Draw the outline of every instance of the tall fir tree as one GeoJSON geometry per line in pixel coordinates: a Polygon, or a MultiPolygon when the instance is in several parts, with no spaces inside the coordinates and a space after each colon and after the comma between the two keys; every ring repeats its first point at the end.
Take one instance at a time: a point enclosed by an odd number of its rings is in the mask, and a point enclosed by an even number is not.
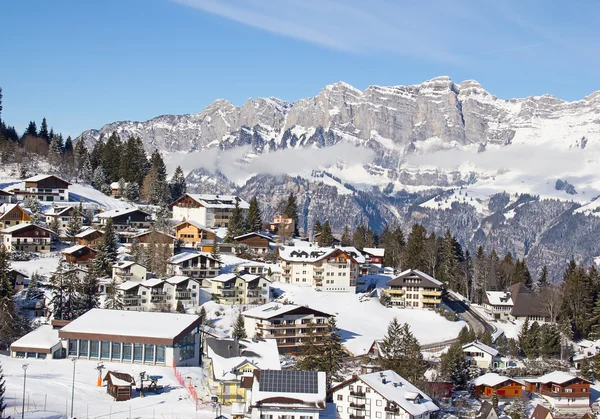
{"type": "Polygon", "coordinates": [[[547,285],[548,283],[548,269],[546,265],[544,265],[541,270],[539,278],[537,282],[537,285],[538,289],[547,285]]]}
{"type": "Polygon", "coordinates": [[[587,357],[584,357],[581,362],[580,364],[579,373],[578,375],[582,378],[591,382],[595,381],[594,380],[592,365],[591,366],[590,362],[587,357]]]}
{"type": "Polygon", "coordinates": [[[30,121],[26,130],[25,129],[24,137],[27,136],[37,137],[38,135],[36,123],[34,121],[30,121]]]}
{"type": "Polygon", "coordinates": [[[480,244],[476,250],[474,268],[474,273],[472,291],[471,295],[473,303],[474,302],[480,305],[483,301],[483,297],[487,288],[487,262],[485,253],[483,248],[480,244]]]}
{"type": "Polygon", "coordinates": [[[573,328],[574,339],[581,339],[587,335],[589,326],[589,315],[593,308],[593,296],[594,286],[588,274],[582,266],[578,266],[572,259],[567,267],[563,277],[564,289],[564,299],[563,310],[561,314],[562,317],[568,317],[573,328]]]}
{"type": "Polygon", "coordinates": [[[321,366],[320,370],[326,372],[326,380],[327,388],[331,387],[333,382],[343,381],[341,374],[343,364],[342,360],[345,355],[345,352],[342,343],[342,339],[337,324],[335,316],[331,316],[327,321],[326,335],[324,339],[321,354],[321,366]]]}
{"type": "MultiPolygon", "coordinates": [[[[2,366],[1,362],[0,364],[0,417],[3,418],[5,417],[5,411],[7,406],[6,401],[6,383],[2,366]]],[[[0,103],[1,105],[1,88],[0,90],[0,103]]],[[[1,110],[1,106],[0,105],[0,110],[1,110]]]]}
{"type": "Polygon", "coordinates": [[[9,273],[11,269],[10,266],[10,257],[8,252],[4,246],[0,246],[0,298],[12,298],[13,289],[9,273]]]}
{"type": "Polygon", "coordinates": [[[424,259],[424,246],[426,238],[426,230],[421,224],[414,224],[408,237],[408,238],[405,250],[405,259],[404,264],[407,269],[416,269],[424,271],[427,271],[426,267],[426,263],[424,259]]]}
{"type": "Polygon", "coordinates": [[[43,118],[40,127],[40,129],[37,135],[42,138],[47,142],[50,143],[51,139],[52,139],[49,132],[46,118],[44,116],[43,118]]]}
{"type": "Polygon", "coordinates": [[[346,224],[344,227],[343,233],[341,237],[341,245],[345,247],[346,246],[351,246],[352,244],[352,238],[350,232],[349,226],[346,224]]]}
{"type": "Polygon", "coordinates": [[[298,355],[296,365],[297,370],[309,371],[319,371],[322,366],[321,360],[322,350],[322,346],[312,327],[307,327],[303,336],[298,355]]]}
{"type": "Polygon", "coordinates": [[[118,285],[115,279],[113,278],[110,283],[106,287],[106,297],[104,305],[104,308],[108,309],[112,309],[121,310],[124,308],[124,304],[121,293],[119,291],[118,285]]]}
{"type": "Polygon", "coordinates": [[[283,213],[283,217],[287,218],[291,218],[294,222],[294,236],[299,236],[299,222],[298,207],[296,197],[292,191],[286,201],[283,213]]]}
{"type": "Polygon", "coordinates": [[[594,306],[593,310],[589,319],[590,329],[588,336],[588,339],[595,341],[600,339],[600,298],[597,296],[594,306]]]}
{"type": "Polygon", "coordinates": [[[463,352],[462,345],[459,341],[451,345],[447,352],[442,355],[440,359],[440,374],[442,379],[451,381],[457,389],[462,389],[466,388],[469,379],[468,374],[468,362],[467,362],[463,352]]]}
{"type": "Polygon", "coordinates": [[[169,203],[170,198],[167,179],[167,171],[162,157],[159,151],[156,148],[150,159],[151,169],[154,173],[155,177],[153,185],[150,203],[158,205],[164,205],[169,203]]]}
{"type": "Polygon", "coordinates": [[[391,369],[411,382],[415,382],[422,379],[426,366],[423,359],[418,341],[411,332],[408,324],[401,325],[395,317],[388,326],[387,333],[379,346],[380,350],[379,363],[383,370],[391,369]]]}
{"type": "Polygon", "coordinates": [[[318,219],[314,222],[313,227],[313,236],[315,236],[322,232],[322,223],[318,219]]]}
{"type": "Polygon", "coordinates": [[[181,166],[178,166],[174,172],[172,176],[171,180],[169,184],[170,198],[170,203],[176,200],[182,196],[187,192],[187,186],[185,177],[181,166]]]}
{"type": "Polygon", "coordinates": [[[102,149],[101,161],[101,165],[106,176],[106,183],[117,182],[121,175],[120,170],[123,147],[120,137],[114,131],[107,140],[102,149]]]}
{"type": "Polygon", "coordinates": [[[262,217],[257,198],[255,195],[250,201],[246,219],[246,232],[260,232],[262,229],[262,217]]]}
{"type": "Polygon", "coordinates": [[[333,237],[331,228],[330,224],[328,220],[326,220],[323,225],[321,232],[321,233],[318,238],[318,242],[319,246],[326,247],[332,246],[334,237],[333,237]]]}
{"type": "Polygon", "coordinates": [[[99,307],[99,282],[97,277],[92,270],[84,276],[82,283],[82,310],[87,311],[99,307]]]}
{"type": "MultiPolygon", "coordinates": [[[[73,246],[76,242],[76,237],[82,230],[82,214],[79,209],[73,209],[73,213],[67,225],[66,230],[66,235],[73,246]]],[[[81,202],[80,207],[81,209],[81,202]]]]}
{"type": "Polygon", "coordinates": [[[101,240],[97,248],[97,252],[96,256],[93,260],[93,269],[96,275],[103,276],[111,276],[113,263],[117,260],[117,250],[118,248],[116,235],[113,226],[112,219],[109,218],[106,223],[101,240]]]}
{"type": "Polygon", "coordinates": [[[92,185],[95,189],[100,190],[101,190],[103,185],[107,184],[107,178],[103,169],[102,166],[99,166],[94,170],[92,180],[92,185]]]}
{"type": "Polygon", "coordinates": [[[211,251],[211,257],[215,260],[220,262],[221,261],[221,257],[220,253],[219,246],[216,234],[215,235],[212,242],[211,251]]]}
{"type": "Polygon", "coordinates": [[[244,322],[244,318],[241,313],[240,313],[236,319],[236,321],[233,328],[232,335],[233,338],[238,340],[247,338],[247,335],[244,322]]]}
{"type": "Polygon", "coordinates": [[[363,225],[358,225],[355,230],[352,236],[352,244],[355,248],[360,249],[362,249],[366,247],[366,242],[365,238],[366,234],[366,227],[363,225]]]}
{"type": "Polygon", "coordinates": [[[236,197],[235,204],[230,217],[227,228],[227,233],[225,239],[225,241],[229,243],[233,242],[234,238],[238,236],[243,235],[245,231],[245,222],[242,209],[240,206],[240,199],[236,197]]]}

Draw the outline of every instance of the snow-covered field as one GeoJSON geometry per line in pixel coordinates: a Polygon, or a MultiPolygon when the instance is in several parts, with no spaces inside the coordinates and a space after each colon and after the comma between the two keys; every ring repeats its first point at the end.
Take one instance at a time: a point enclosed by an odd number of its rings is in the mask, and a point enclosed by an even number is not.
{"type": "MultiPolygon", "coordinates": [[[[105,362],[104,375],[109,370],[133,374],[137,382],[140,372],[144,371],[149,375],[160,375],[164,377],[158,382],[164,386],[163,394],[147,394],[141,399],[135,391],[133,400],[116,402],[106,393],[106,386],[96,387],[97,375],[97,361],[77,360],[75,367],[75,380],[74,417],[99,418],[215,418],[209,396],[201,392],[203,376],[200,368],[180,368],[179,371],[196,385],[199,397],[203,400],[196,412],[195,404],[189,397],[186,389],[179,385],[172,368],[105,362]]],[[[16,359],[0,355],[0,362],[4,370],[7,386],[7,413],[13,417],[20,417],[21,413],[23,386],[23,364],[28,363],[27,373],[25,405],[26,412],[44,411],[36,413],[26,414],[26,417],[69,417],[71,405],[73,362],[67,359],[58,360],[16,359]]],[[[227,412],[228,407],[223,406],[223,414],[229,416],[227,412]]]]}

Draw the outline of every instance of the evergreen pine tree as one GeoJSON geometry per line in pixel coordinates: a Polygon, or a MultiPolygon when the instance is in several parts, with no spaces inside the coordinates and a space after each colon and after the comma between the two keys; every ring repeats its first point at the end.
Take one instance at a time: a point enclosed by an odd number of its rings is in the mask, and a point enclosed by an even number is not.
{"type": "Polygon", "coordinates": [[[284,210],[282,214],[284,218],[291,218],[294,222],[295,227],[294,230],[294,236],[299,236],[299,220],[297,203],[296,198],[293,192],[291,192],[287,199],[284,210]]]}
{"type": "Polygon", "coordinates": [[[563,310],[561,317],[569,319],[573,330],[574,338],[579,339],[587,335],[589,325],[589,314],[593,309],[594,303],[593,299],[594,291],[594,286],[588,274],[582,266],[579,266],[572,260],[569,264],[563,277],[564,287],[564,301],[563,310]]]}
{"type": "Polygon", "coordinates": [[[99,282],[97,277],[92,270],[86,274],[83,280],[82,285],[82,309],[85,313],[90,310],[99,306],[99,282]]]}
{"type": "Polygon", "coordinates": [[[41,220],[42,216],[41,215],[41,204],[35,196],[29,195],[24,200],[23,205],[30,210],[31,214],[30,215],[32,219],[32,224],[38,224],[41,220]]]}
{"type": "Polygon", "coordinates": [[[227,229],[227,233],[224,241],[228,243],[233,242],[234,238],[238,236],[243,235],[245,230],[245,221],[243,216],[243,212],[241,208],[239,203],[240,199],[236,197],[235,205],[230,217],[227,229]]]}
{"type": "Polygon", "coordinates": [[[313,228],[313,236],[315,236],[322,232],[322,225],[320,221],[320,220],[317,219],[314,223],[313,228]]]}
{"type": "Polygon", "coordinates": [[[312,327],[307,327],[300,346],[296,364],[296,368],[299,370],[308,371],[319,371],[322,365],[321,361],[322,347],[319,343],[312,327]]]}
{"type": "Polygon", "coordinates": [[[353,234],[352,239],[352,246],[353,246],[358,249],[362,249],[367,246],[366,245],[366,229],[364,225],[361,225],[357,226],[353,234]]]}
{"type": "Polygon", "coordinates": [[[350,231],[348,225],[345,225],[344,228],[343,233],[341,237],[341,245],[345,247],[347,246],[351,246],[352,242],[352,238],[350,234],[350,231]]]}
{"type": "Polygon", "coordinates": [[[62,320],[67,318],[67,314],[65,288],[63,282],[65,267],[64,263],[61,261],[50,279],[50,283],[52,291],[52,295],[50,302],[52,312],[54,319],[62,320]]]}
{"type": "Polygon", "coordinates": [[[211,251],[211,256],[214,260],[221,261],[219,246],[216,234],[215,235],[212,242],[211,251]]]}
{"type": "Polygon", "coordinates": [[[4,246],[0,246],[0,298],[12,298],[13,289],[9,274],[10,268],[9,254],[4,246]]]}
{"type": "Polygon", "coordinates": [[[512,401],[509,407],[505,410],[505,414],[509,416],[512,419],[527,419],[528,417],[526,412],[524,403],[523,403],[522,399],[517,398],[512,401]]]}
{"type": "Polygon", "coordinates": [[[169,184],[170,196],[170,203],[176,200],[182,196],[187,192],[187,187],[185,177],[181,166],[178,166],[173,174],[173,175],[169,184]]]}
{"type": "Polygon", "coordinates": [[[119,180],[121,174],[120,172],[123,147],[120,137],[114,132],[113,132],[104,144],[102,150],[101,161],[101,165],[104,171],[106,178],[106,183],[110,184],[119,180]]]}
{"type": "Polygon", "coordinates": [[[530,328],[530,324],[529,317],[527,317],[524,322],[519,333],[518,338],[519,344],[524,353],[527,354],[530,350],[529,344],[530,344],[529,334],[530,328]]]}
{"type": "Polygon", "coordinates": [[[440,359],[440,374],[443,379],[452,381],[454,385],[457,389],[463,389],[467,386],[469,378],[467,373],[468,369],[468,363],[465,358],[461,342],[457,342],[450,346],[447,352],[442,355],[440,359]]]}
{"type": "Polygon", "coordinates": [[[559,355],[560,353],[561,336],[558,327],[554,324],[546,324],[541,325],[538,331],[537,342],[537,346],[539,350],[539,355],[545,358],[553,358],[559,355]]]}
{"type": "Polygon", "coordinates": [[[59,142],[59,138],[55,135],[51,140],[47,158],[50,165],[56,170],[57,170],[61,163],[62,159],[62,150],[59,142]]]}
{"type": "Polygon", "coordinates": [[[333,382],[338,381],[342,381],[342,376],[340,375],[342,368],[342,360],[345,354],[335,316],[331,316],[327,321],[326,335],[323,343],[321,355],[321,364],[322,366],[320,370],[326,372],[326,378],[327,388],[330,388],[333,382]]]}
{"type": "Polygon", "coordinates": [[[169,203],[170,198],[167,177],[166,167],[160,153],[155,149],[150,159],[151,169],[154,173],[155,178],[152,187],[152,191],[150,203],[158,205],[165,205],[169,203]]]}
{"type": "Polygon", "coordinates": [[[319,246],[325,247],[332,246],[333,242],[333,237],[332,232],[329,221],[327,220],[326,220],[322,227],[321,233],[318,239],[318,242],[319,246]]]}
{"type": "Polygon", "coordinates": [[[61,224],[58,216],[53,216],[47,228],[53,232],[52,236],[52,240],[55,241],[59,240],[61,229],[61,224]]]}
{"type": "Polygon", "coordinates": [[[119,291],[118,285],[113,277],[110,283],[106,286],[106,290],[105,309],[112,309],[123,310],[124,306],[121,293],[119,291]]]}
{"type": "Polygon", "coordinates": [[[379,363],[383,370],[391,369],[411,382],[415,382],[422,378],[426,368],[422,356],[418,342],[410,330],[408,324],[401,325],[395,317],[388,326],[387,333],[379,346],[380,348],[379,363]]]}
{"type": "Polygon", "coordinates": [[[499,402],[497,394],[495,390],[492,397],[492,402],[491,402],[493,407],[496,412],[498,412],[498,406],[499,402]]]}
{"type": "Polygon", "coordinates": [[[466,324],[460,331],[457,338],[459,343],[462,345],[466,344],[471,342],[469,334],[469,328],[466,324]]]}
{"type": "Polygon", "coordinates": [[[74,210],[72,215],[67,225],[66,230],[66,234],[68,238],[72,245],[75,245],[76,241],[76,235],[82,231],[82,216],[79,210],[74,210]]]}
{"type": "Polygon", "coordinates": [[[493,345],[492,336],[490,332],[486,330],[481,336],[480,341],[482,343],[486,345],[491,346],[493,345]]]}
{"type": "Polygon", "coordinates": [[[24,137],[28,135],[31,136],[36,137],[38,136],[36,123],[34,121],[30,121],[30,122],[23,136],[25,136],[24,137]]]}
{"type": "Polygon", "coordinates": [[[104,170],[102,166],[98,166],[93,172],[92,185],[95,189],[100,190],[101,190],[102,186],[107,183],[107,179],[105,175],[104,170]]]}
{"type": "Polygon", "coordinates": [[[262,217],[257,198],[254,196],[250,201],[246,219],[246,232],[260,232],[262,229],[262,217]]]}
{"type": "Polygon", "coordinates": [[[421,224],[414,224],[408,238],[405,250],[405,260],[404,262],[407,269],[417,269],[423,271],[427,271],[426,264],[424,257],[424,248],[426,237],[426,230],[421,224]]]}
{"type": "Polygon", "coordinates": [[[117,248],[118,250],[117,239],[114,230],[112,220],[109,218],[106,223],[103,236],[102,237],[98,247],[96,256],[93,260],[93,266],[95,274],[101,276],[105,275],[110,277],[112,273],[112,266],[117,258],[117,248]]]}
{"type": "Polygon", "coordinates": [[[482,246],[481,245],[476,249],[475,260],[475,268],[474,272],[472,296],[472,301],[480,305],[483,301],[483,297],[487,288],[486,273],[487,275],[487,266],[486,256],[482,246]]]}
{"type": "Polygon", "coordinates": [[[118,182],[118,190],[117,192],[118,196],[122,198],[126,198],[127,186],[127,184],[124,178],[122,177],[121,177],[118,182]]]}
{"type": "MultiPolygon", "coordinates": [[[[48,128],[47,121],[45,117],[43,117],[39,132],[37,135],[42,138],[49,143],[50,143],[51,139],[48,128]]],[[[34,134],[33,134],[31,135],[36,135],[34,134]]]]}
{"type": "Polygon", "coordinates": [[[39,297],[44,295],[40,289],[40,281],[42,280],[42,276],[38,272],[34,272],[30,278],[30,282],[27,288],[26,295],[26,300],[31,300],[39,297]]]}
{"type": "Polygon", "coordinates": [[[548,270],[546,265],[544,265],[541,270],[539,279],[538,280],[537,285],[538,289],[547,285],[548,283],[548,270]]]}
{"type": "Polygon", "coordinates": [[[580,365],[579,372],[579,376],[584,379],[589,381],[593,381],[594,379],[593,374],[592,367],[587,357],[584,357],[581,362],[580,365]]]}
{"type": "Polygon", "coordinates": [[[232,335],[233,338],[238,340],[247,338],[247,334],[245,329],[244,318],[241,313],[240,313],[237,318],[233,328],[232,335]]]}
{"type": "Polygon", "coordinates": [[[599,352],[595,354],[593,358],[592,369],[593,367],[593,373],[597,381],[600,377],[600,352],[599,352]]]}
{"type": "MultiPolygon", "coordinates": [[[[5,410],[7,406],[6,401],[5,403],[6,397],[6,383],[5,381],[3,369],[1,363],[0,366],[0,417],[4,418],[5,416],[5,410]]],[[[0,104],[1,102],[1,88],[0,90],[0,104]]],[[[1,111],[1,107],[0,105],[0,109],[1,111]]]]}
{"type": "Polygon", "coordinates": [[[136,182],[129,182],[126,187],[126,199],[131,202],[137,202],[140,198],[140,191],[139,184],[136,182]]]}
{"type": "Polygon", "coordinates": [[[593,310],[591,314],[591,318],[589,319],[590,327],[590,331],[588,335],[588,339],[596,341],[600,339],[600,297],[597,297],[595,303],[593,310]]]}
{"type": "MultiPolygon", "coordinates": [[[[104,141],[101,135],[99,140],[95,143],[89,156],[90,163],[94,172],[97,168],[102,166],[102,162],[104,151],[104,141]]],[[[104,174],[104,168],[103,171],[104,174]]]]}
{"type": "Polygon", "coordinates": [[[180,300],[177,301],[176,312],[182,313],[185,313],[185,309],[182,301],[180,300]]]}

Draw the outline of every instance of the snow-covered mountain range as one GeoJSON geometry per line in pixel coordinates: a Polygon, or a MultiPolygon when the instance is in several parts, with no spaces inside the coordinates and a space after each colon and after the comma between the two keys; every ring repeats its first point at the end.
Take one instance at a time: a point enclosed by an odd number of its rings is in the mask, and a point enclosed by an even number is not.
{"type": "MultiPolygon", "coordinates": [[[[115,131],[123,138],[133,135],[140,136],[149,151],[157,148],[166,154],[169,167],[180,163],[189,172],[188,181],[197,190],[237,191],[243,195],[256,194],[264,197],[264,210],[269,216],[281,197],[293,190],[301,195],[303,225],[310,227],[315,219],[330,218],[338,231],[347,223],[369,222],[376,228],[387,222],[411,223],[419,221],[434,229],[452,227],[464,242],[498,247],[535,260],[531,264],[550,263],[548,229],[561,228],[568,219],[586,231],[568,239],[581,239],[598,225],[595,214],[600,215],[600,172],[600,91],[570,103],[547,95],[505,101],[489,93],[475,80],[456,84],[446,77],[438,77],[418,85],[385,87],[373,85],[362,91],[342,82],[326,86],[317,96],[290,103],[274,98],[250,99],[238,107],[225,100],[218,100],[199,113],[186,115],[163,115],[145,122],[115,122],[83,133],[80,138],[90,144],[115,131]],[[533,225],[523,225],[521,218],[529,210],[539,213],[533,225]]],[[[571,256],[588,261],[600,253],[599,244],[574,244],[571,250],[557,242],[559,257],[552,263],[558,266],[571,256]]]]}

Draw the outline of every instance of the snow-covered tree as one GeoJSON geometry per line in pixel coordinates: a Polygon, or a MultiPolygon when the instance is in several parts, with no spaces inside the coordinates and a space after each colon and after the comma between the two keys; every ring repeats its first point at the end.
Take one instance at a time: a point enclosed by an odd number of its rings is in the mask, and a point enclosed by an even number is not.
{"type": "Polygon", "coordinates": [[[0,365],[0,417],[5,417],[4,415],[7,405],[5,401],[6,399],[6,384],[3,369],[1,363],[0,365]]]}
{"type": "Polygon", "coordinates": [[[171,201],[172,202],[176,200],[187,192],[187,187],[185,177],[182,169],[179,165],[173,174],[173,175],[169,184],[169,189],[170,193],[171,201]]]}
{"type": "Polygon", "coordinates": [[[126,197],[126,190],[127,184],[124,178],[122,177],[121,177],[118,182],[118,195],[122,198],[126,197]]]}
{"type": "Polygon", "coordinates": [[[247,334],[245,329],[244,318],[240,312],[233,327],[232,336],[235,339],[242,339],[247,338],[247,334]]]}
{"type": "Polygon", "coordinates": [[[411,382],[415,382],[421,379],[426,369],[423,359],[419,343],[410,330],[409,324],[405,323],[402,326],[395,317],[388,326],[387,333],[379,346],[380,348],[379,363],[383,370],[391,369],[411,382]]]}
{"type": "Polygon", "coordinates": [[[126,192],[125,196],[127,200],[131,202],[135,202],[139,201],[140,197],[140,188],[138,183],[136,182],[129,182],[126,188],[126,192]]]}
{"type": "MultiPolygon", "coordinates": [[[[76,242],[76,235],[82,231],[82,216],[79,210],[75,210],[68,223],[66,229],[66,235],[73,246],[76,242]]],[[[81,203],[80,206],[81,208],[81,203]]]]}
{"type": "Polygon", "coordinates": [[[24,200],[23,205],[30,210],[31,214],[32,222],[34,224],[38,224],[41,220],[41,205],[37,198],[32,195],[28,195],[24,200]]]}
{"type": "Polygon", "coordinates": [[[105,308],[110,309],[123,309],[124,305],[121,294],[118,289],[118,285],[114,278],[113,278],[106,288],[106,293],[105,308]]]}
{"type": "Polygon", "coordinates": [[[96,256],[93,260],[93,268],[96,275],[103,276],[101,275],[111,276],[113,263],[117,260],[117,253],[118,247],[116,235],[113,226],[112,219],[108,219],[106,223],[103,236],[98,247],[96,256]]]}
{"type": "Polygon", "coordinates": [[[93,173],[92,182],[92,186],[98,190],[101,190],[102,186],[106,184],[107,180],[106,175],[102,166],[98,166],[94,171],[93,173]]]}

